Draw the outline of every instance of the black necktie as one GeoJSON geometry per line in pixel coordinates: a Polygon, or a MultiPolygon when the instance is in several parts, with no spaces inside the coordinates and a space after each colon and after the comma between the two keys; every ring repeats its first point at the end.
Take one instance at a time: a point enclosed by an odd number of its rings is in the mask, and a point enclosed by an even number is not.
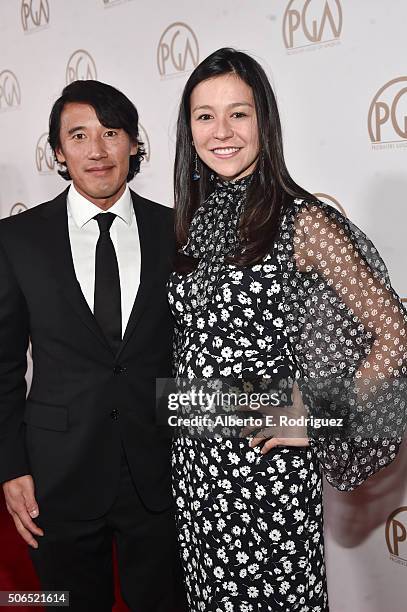
{"type": "Polygon", "coordinates": [[[110,228],[116,216],[115,214],[107,212],[98,214],[93,218],[98,222],[100,233],[96,247],[95,264],[94,315],[105,336],[108,340],[114,350],[117,351],[122,338],[121,303],[121,296],[119,270],[115,249],[110,234],[110,228]]]}

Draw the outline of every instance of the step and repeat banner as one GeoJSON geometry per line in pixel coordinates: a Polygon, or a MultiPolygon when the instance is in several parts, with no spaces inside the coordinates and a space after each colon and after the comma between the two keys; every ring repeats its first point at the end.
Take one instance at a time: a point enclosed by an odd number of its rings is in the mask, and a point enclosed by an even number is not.
{"type": "MultiPolygon", "coordinates": [[[[220,46],[232,46],[251,53],[266,69],[277,95],[283,126],[287,164],[297,182],[346,214],[374,240],[387,264],[395,289],[407,300],[406,255],[407,199],[407,3],[403,0],[206,0],[170,0],[1,0],[0,11],[0,217],[19,214],[63,190],[67,183],[60,178],[47,139],[49,109],[66,84],[77,79],[98,79],[120,88],[135,104],[140,114],[141,136],[148,152],[140,173],[130,186],[150,199],[172,206],[172,166],[174,155],[177,108],[184,83],[197,63],[220,46]]],[[[404,612],[407,592],[407,453],[405,448],[393,465],[352,494],[341,494],[325,486],[327,557],[331,612],[404,612]]]]}

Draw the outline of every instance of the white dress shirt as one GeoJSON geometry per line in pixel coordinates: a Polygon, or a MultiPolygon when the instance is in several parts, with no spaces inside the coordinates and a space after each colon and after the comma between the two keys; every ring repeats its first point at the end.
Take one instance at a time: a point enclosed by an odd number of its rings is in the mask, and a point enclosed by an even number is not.
{"type": "MultiPolygon", "coordinates": [[[[124,334],[137,293],[140,281],[141,255],[138,229],[132,199],[127,185],[125,191],[118,201],[106,212],[113,212],[116,216],[110,230],[110,235],[115,248],[119,271],[121,292],[122,326],[122,336],[124,334]]],[[[75,273],[83,294],[92,312],[94,308],[95,261],[96,245],[100,234],[98,223],[93,217],[103,211],[79,193],[71,183],[67,198],[68,228],[75,273]]]]}

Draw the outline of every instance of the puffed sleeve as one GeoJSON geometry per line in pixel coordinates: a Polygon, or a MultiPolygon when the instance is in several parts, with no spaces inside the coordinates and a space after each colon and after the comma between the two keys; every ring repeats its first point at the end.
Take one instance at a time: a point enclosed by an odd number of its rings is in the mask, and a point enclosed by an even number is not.
{"type": "Polygon", "coordinates": [[[341,490],[352,490],[374,473],[386,466],[395,458],[406,425],[407,321],[406,310],[391,285],[386,267],[375,247],[362,231],[335,209],[325,203],[297,201],[283,222],[279,253],[285,276],[285,307],[290,338],[301,377],[301,389],[313,420],[308,430],[311,444],[330,484],[341,490]],[[336,419],[337,427],[312,425],[324,419],[336,419]]]}

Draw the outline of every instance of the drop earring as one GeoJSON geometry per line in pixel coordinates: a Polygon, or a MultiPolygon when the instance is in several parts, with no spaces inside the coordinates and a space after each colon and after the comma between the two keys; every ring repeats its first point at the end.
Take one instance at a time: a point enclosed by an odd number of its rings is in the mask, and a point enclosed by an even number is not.
{"type": "Polygon", "coordinates": [[[192,180],[195,181],[200,180],[201,177],[198,168],[198,157],[196,152],[195,150],[194,161],[194,167],[192,173],[192,180]]]}

